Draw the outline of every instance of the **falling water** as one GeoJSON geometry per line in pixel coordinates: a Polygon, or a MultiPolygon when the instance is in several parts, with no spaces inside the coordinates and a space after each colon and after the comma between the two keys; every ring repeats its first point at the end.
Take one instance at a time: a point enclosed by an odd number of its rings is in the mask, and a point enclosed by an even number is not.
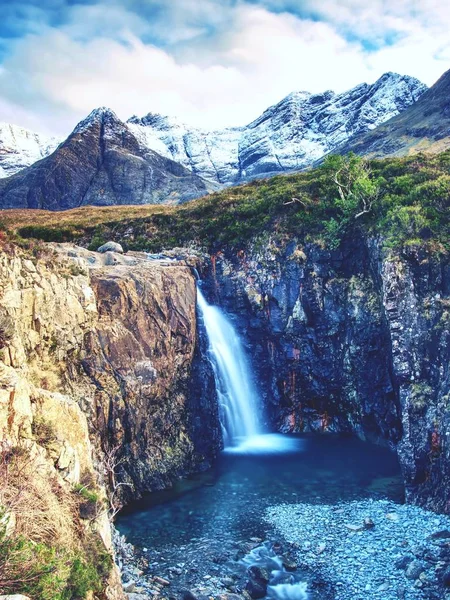
{"type": "Polygon", "coordinates": [[[280,434],[264,432],[261,423],[261,402],[254,383],[248,361],[240,339],[232,324],[218,307],[209,305],[198,286],[197,291],[197,304],[205,326],[209,344],[209,353],[214,372],[217,393],[220,409],[220,417],[226,451],[240,453],[281,453],[298,451],[301,444],[299,439],[280,434]]]}
{"type": "Polygon", "coordinates": [[[260,408],[258,395],[254,385],[246,356],[240,338],[231,323],[219,308],[208,304],[199,288],[197,294],[197,303],[204,322],[209,344],[209,350],[214,371],[216,386],[219,402],[225,447],[235,446],[255,437],[262,433],[258,418],[260,408]]]}

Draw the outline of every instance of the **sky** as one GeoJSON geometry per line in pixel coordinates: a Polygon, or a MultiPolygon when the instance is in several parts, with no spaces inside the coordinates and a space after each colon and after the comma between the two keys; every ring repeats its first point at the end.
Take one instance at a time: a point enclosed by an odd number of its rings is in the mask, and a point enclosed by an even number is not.
{"type": "Polygon", "coordinates": [[[0,0],[0,121],[13,123],[48,134],[65,135],[94,108],[108,105],[123,119],[152,112],[175,116],[189,124],[207,128],[243,125],[254,119],[265,109],[293,91],[321,92],[330,89],[340,92],[364,82],[371,83],[388,70],[414,76],[430,86],[450,67],[450,12],[447,0],[63,0],[0,0]]]}

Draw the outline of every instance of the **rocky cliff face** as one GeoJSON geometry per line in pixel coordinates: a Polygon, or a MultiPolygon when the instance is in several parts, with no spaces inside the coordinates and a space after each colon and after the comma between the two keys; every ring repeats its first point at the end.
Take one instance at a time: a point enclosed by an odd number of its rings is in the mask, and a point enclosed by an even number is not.
{"type": "Polygon", "coordinates": [[[257,119],[245,127],[227,129],[213,132],[189,127],[177,120],[151,113],[142,118],[134,117],[128,121],[130,128],[143,145],[178,162],[204,178],[228,185],[267,174],[303,169],[355,136],[369,131],[411,106],[425,91],[427,87],[414,78],[388,72],[372,85],[362,84],[346,92],[339,94],[329,91],[319,94],[312,94],[308,92],[294,92],[277,104],[269,108],[257,119]]]}
{"type": "Polygon", "coordinates": [[[173,479],[209,466],[220,444],[220,433],[211,374],[203,373],[197,335],[195,280],[188,265],[163,266],[148,261],[133,265],[120,265],[112,269],[108,267],[91,271],[91,283],[97,303],[99,322],[85,337],[85,354],[81,362],[84,369],[96,387],[92,403],[84,406],[91,414],[90,422],[99,435],[105,449],[120,448],[118,456],[125,459],[121,466],[122,479],[133,486],[123,490],[125,496],[136,498],[145,491],[167,487],[173,479]]]}
{"type": "Polygon", "coordinates": [[[281,247],[267,239],[254,244],[252,251],[234,256],[218,255],[213,258],[213,267],[209,274],[209,295],[235,317],[251,350],[256,377],[267,406],[266,420],[282,431],[327,431],[356,432],[359,436],[396,447],[404,475],[409,500],[447,512],[450,487],[450,451],[447,433],[450,416],[448,400],[450,388],[448,358],[450,354],[449,315],[450,269],[447,261],[441,261],[417,250],[401,255],[381,251],[381,242],[357,240],[348,243],[339,251],[329,252],[313,245],[300,246],[295,241],[281,247]]]}
{"type": "Polygon", "coordinates": [[[52,154],[9,178],[0,180],[0,208],[41,208],[53,210],[61,210],[87,205],[143,204],[176,203],[204,195],[214,187],[179,164],[158,154],[149,148],[142,146],[127,125],[119,120],[112,110],[101,108],[92,112],[52,154]]]}
{"type": "MultiPolygon", "coordinates": [[[[195,280],[188,265],[151,262],[138,256],[124,258],[111,252],[103,256],[76,248],[55,246],[53,254],[46,252],[43,258],[31,260],[6,247],[0,258],[0,469],[3,465],[4,453],[19,447],[33,462],[33,472],[45,474],[43,481],[53,483],[30,502],[44,506],[54,522],[54,541],[70,539],[78,548],[93,525],[106,548],[111,549],[110,529],[105,504],[114,512],[126,498],[139,497],[143,492],[169,486],[174,478],[208,467],[220,447],[220,434],[211,371],[199,358],[195,308],[195,280]],[[81,502],[76,490],[87,486],[94,488],[100,499],[95,506],[81,502]]],[[[114,570],[109,581],[108,599],[123,598],[114,570]]],[[[15,504],[10,511],[21,533],[27,518],[15,504]]],[[[3,479],[0,504],[8,505],[3,479]]]]}

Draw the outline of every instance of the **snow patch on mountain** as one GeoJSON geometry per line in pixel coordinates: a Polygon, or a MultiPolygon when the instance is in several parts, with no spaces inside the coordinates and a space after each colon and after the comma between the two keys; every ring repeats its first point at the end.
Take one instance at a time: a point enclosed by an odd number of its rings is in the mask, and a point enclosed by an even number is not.
{"type": "Polygon", "coordinates": [[[0,122],[0,178],[7,177],[43,158],[55,150],[62,140],[58,138],[45,136],[11,124],[0,122]]]}
{"type": "Polygon", "coordinates": [[[224,184],[232,184],[257,176],[306,168],[356,135],[371,130],[407,108],[416,101],[427,88],[418,79],[387,72],[374,84],[361,84],[339,95],[330,90],[318,95],[303,91],[292,93],[277,104],[267,109],[261,116],[245,127],[211,131],[191,127],[174,118],[151,113],[141,118],[134,116],[127,123],[141,144],[165,156],[171,158],[205,178],[224,184]]]}

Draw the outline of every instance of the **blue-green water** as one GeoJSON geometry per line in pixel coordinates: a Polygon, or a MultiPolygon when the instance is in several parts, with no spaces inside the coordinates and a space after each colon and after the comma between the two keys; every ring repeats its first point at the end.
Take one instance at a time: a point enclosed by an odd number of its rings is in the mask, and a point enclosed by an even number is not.
{"type": "Polygon", "coordinates": [[[372,497],[384,497],[400,502],[404,499],[397,456],[388,449],[372,445],[350,437],[322,435],[318,436],[289,436],[293,447],[290,452],[269,454],[223,454],[215,468],[208,472],[177,483],[169,490],[150,494],[121,515],[117,523],[118,528],[134,545],[155,549],[160,551],[188,544],[193,540],[215,538],[244,540],[253,537],[266,538],[271,527],[263,520],[265,508],[273,504],[298,502],[329,503],[372,497]]]}

